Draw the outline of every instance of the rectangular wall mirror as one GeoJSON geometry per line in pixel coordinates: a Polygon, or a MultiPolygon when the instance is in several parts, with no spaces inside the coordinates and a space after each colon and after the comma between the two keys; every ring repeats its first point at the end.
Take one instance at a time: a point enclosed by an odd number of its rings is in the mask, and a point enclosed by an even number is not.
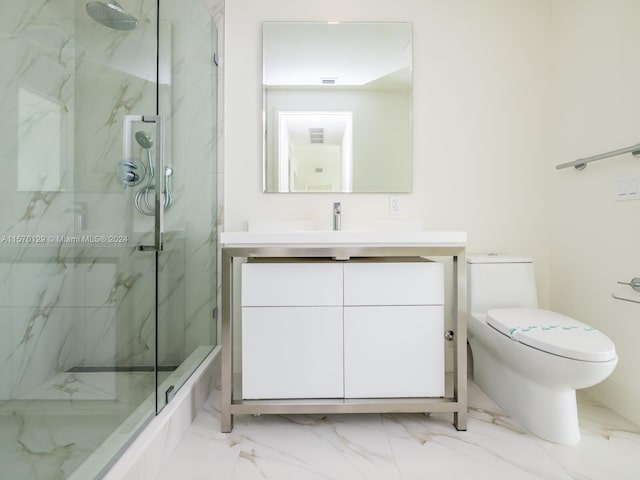
{"type": "Polygon", "coordinates": [[[263,163],[263,187],[265,192],[312,192],[401,193],[410,192],[412,187],[412,123],[411,119],[412,77],[412,25],[404,23],[265,22],[263,26],[263,123],[264,142],[263,163]]]}

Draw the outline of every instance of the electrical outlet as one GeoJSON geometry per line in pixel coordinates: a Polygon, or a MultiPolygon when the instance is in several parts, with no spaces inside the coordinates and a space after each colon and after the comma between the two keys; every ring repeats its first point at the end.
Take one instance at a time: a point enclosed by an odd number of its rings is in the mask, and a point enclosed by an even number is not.
{"type": "Polygon", "coordinates": [[[400,197],[396,196],[390,196],[389,199],[389,214],[392,215],[399,215],[400,213],[400,197]]]}
{"type": "Polygon", "coordinates": [[[614,190],[614,194],[615,200],[621,201],[622,200],[635,200],[640,199],[640,177],[624,177],[622,178],[618,178],[615,182],[614,190]]]}

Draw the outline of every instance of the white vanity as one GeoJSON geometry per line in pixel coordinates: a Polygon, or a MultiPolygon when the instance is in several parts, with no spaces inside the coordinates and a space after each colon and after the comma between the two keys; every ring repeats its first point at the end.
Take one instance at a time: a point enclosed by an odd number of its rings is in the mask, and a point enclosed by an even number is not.
{"type": "Polygon", "coordinates": [[[308,231],[304,232],[226,232],[221,234],[222,252],[222,431],[231,432],[234,414],[394,412],[453,412],[457,430],[466,430],[466,296],[464,291],[466,234],[462,232],[400,232],[308,231]],[[453,257],[453,286],[451,307],[455,323],[453,396],[445,397],[444,335],[445,284],[444,264],[427,260],[428,256],[453,257]],[[234,345],[241,345],[240,352],[234,352],[234,345]],[[241,276],[234,282],[234,272],[241,276]],[[234,309],[236,295],[240,300],[234,309]]]}

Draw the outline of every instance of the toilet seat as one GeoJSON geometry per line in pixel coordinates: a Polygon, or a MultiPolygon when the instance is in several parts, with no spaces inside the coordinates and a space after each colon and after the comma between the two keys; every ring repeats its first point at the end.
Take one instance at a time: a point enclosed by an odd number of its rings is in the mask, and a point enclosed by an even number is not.
{"type": "Polygon", "coordinates": [[[487,313],[486,323],[493,328],[519,342],[539,350],[571,359],[595,362],[605,362],[616,358],[615,347],[612,341],[605,335],[596,329],[576,320],[558,313],[540,309],[522,308],[491,309],[487,313]]]}

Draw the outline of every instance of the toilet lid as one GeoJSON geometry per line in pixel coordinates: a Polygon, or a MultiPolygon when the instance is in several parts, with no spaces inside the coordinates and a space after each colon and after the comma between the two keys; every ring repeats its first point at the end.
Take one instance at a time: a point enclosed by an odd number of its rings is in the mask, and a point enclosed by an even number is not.
{"type": "Polygon", "coordinates": [[[597,362],[608,361],[616,357],[614,343],[605,335],[596,329],[576,320],[558,313],[539,309],[511,308],[488,310],[487,315],[487,324],[504,334],[522,343],[537,349],[557,355],[572,359],[597,362]]]}

